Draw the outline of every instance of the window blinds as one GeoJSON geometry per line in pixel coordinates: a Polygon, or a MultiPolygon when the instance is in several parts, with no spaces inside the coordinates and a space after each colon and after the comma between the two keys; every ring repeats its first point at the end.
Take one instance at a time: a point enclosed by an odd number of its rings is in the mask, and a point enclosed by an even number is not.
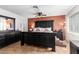
{"type": "Polygon", "coordinates": [[[77,13],[73,15],[69,18],[69,31],[79,33],[79,13],[77,13]]]}

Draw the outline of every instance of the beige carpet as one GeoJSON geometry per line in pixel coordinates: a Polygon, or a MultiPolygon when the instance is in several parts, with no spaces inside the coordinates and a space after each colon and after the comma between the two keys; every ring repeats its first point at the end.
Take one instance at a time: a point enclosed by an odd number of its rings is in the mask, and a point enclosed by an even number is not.
{"type": "Polygon", "coordinates": [[[25,44],[24,46],[20,46],[20,42],[16,42],[16,43],[9,45],[1,49],[0,50],[0,54],[38,54],[36,53],[41,54],[68,54],[69,52],[69,44],[67,43],[66,47],[56,46],[56,52],[50,51],[45,48],[36,47],[34,46],[30,46],[25,44]]]}

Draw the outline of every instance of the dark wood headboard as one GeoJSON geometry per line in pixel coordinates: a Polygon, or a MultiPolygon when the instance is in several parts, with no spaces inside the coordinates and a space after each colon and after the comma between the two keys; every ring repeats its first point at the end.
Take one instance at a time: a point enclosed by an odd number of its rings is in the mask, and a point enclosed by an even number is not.
{"type": "Polygon", "coordinates": [[[47,21],[36,21],[35,23],[35,27],[47,28],[51,27],[51,30],[53,30],[53,20],[49,20],[47,21]]]}

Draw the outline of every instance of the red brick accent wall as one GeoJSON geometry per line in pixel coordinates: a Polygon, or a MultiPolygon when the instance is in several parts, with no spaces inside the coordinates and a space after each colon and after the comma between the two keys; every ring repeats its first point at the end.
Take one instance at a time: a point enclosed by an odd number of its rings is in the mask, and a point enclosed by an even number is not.
{"type": "Polygon", "coordinates": [[[50,20],[54,20],[53,24],[54,22],[53,27],[53,29],[56,30],[62,29],[65,21],[65,15],[61,15],[59,16],[50,16],[46,17],[34,18],[29,18],[28,21],[28,31],[31,27],[32,29],[32,26],[35,26],[35,21],[45,21],[50,20]]]}

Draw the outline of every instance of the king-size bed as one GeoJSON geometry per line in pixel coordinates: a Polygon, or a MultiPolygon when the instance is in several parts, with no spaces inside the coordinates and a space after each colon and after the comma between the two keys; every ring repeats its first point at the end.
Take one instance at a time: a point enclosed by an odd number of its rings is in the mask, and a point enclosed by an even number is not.
{"type": "Polygon", "coordinates": [[[35,22],[35,28],[31,28],[29,29],[30,31],[27,32],[22,32],[22,39],[21,39],[21,44],[23,46],[25,42],[25,44],[29,44],[29,45],[35,45],[35,46],[44,47],[44,48],[51,48],[51,50],[55,51],[55,33],[52,31],[52,26],[51,26],[52,25],[52,21],[41,21],[41,22],[39,21],[38,22],[35,22]],[[47,24],[49,24],[48,26],[47,24]],[[41,23],[41,22],[43,22],[41,23]],[[49,22],[49,23],[48,23],[49,22]],[[51,23],[51,24],[50,23],[51,23]],[[44,24],[44,25],[43,25],[44,24]]]}

